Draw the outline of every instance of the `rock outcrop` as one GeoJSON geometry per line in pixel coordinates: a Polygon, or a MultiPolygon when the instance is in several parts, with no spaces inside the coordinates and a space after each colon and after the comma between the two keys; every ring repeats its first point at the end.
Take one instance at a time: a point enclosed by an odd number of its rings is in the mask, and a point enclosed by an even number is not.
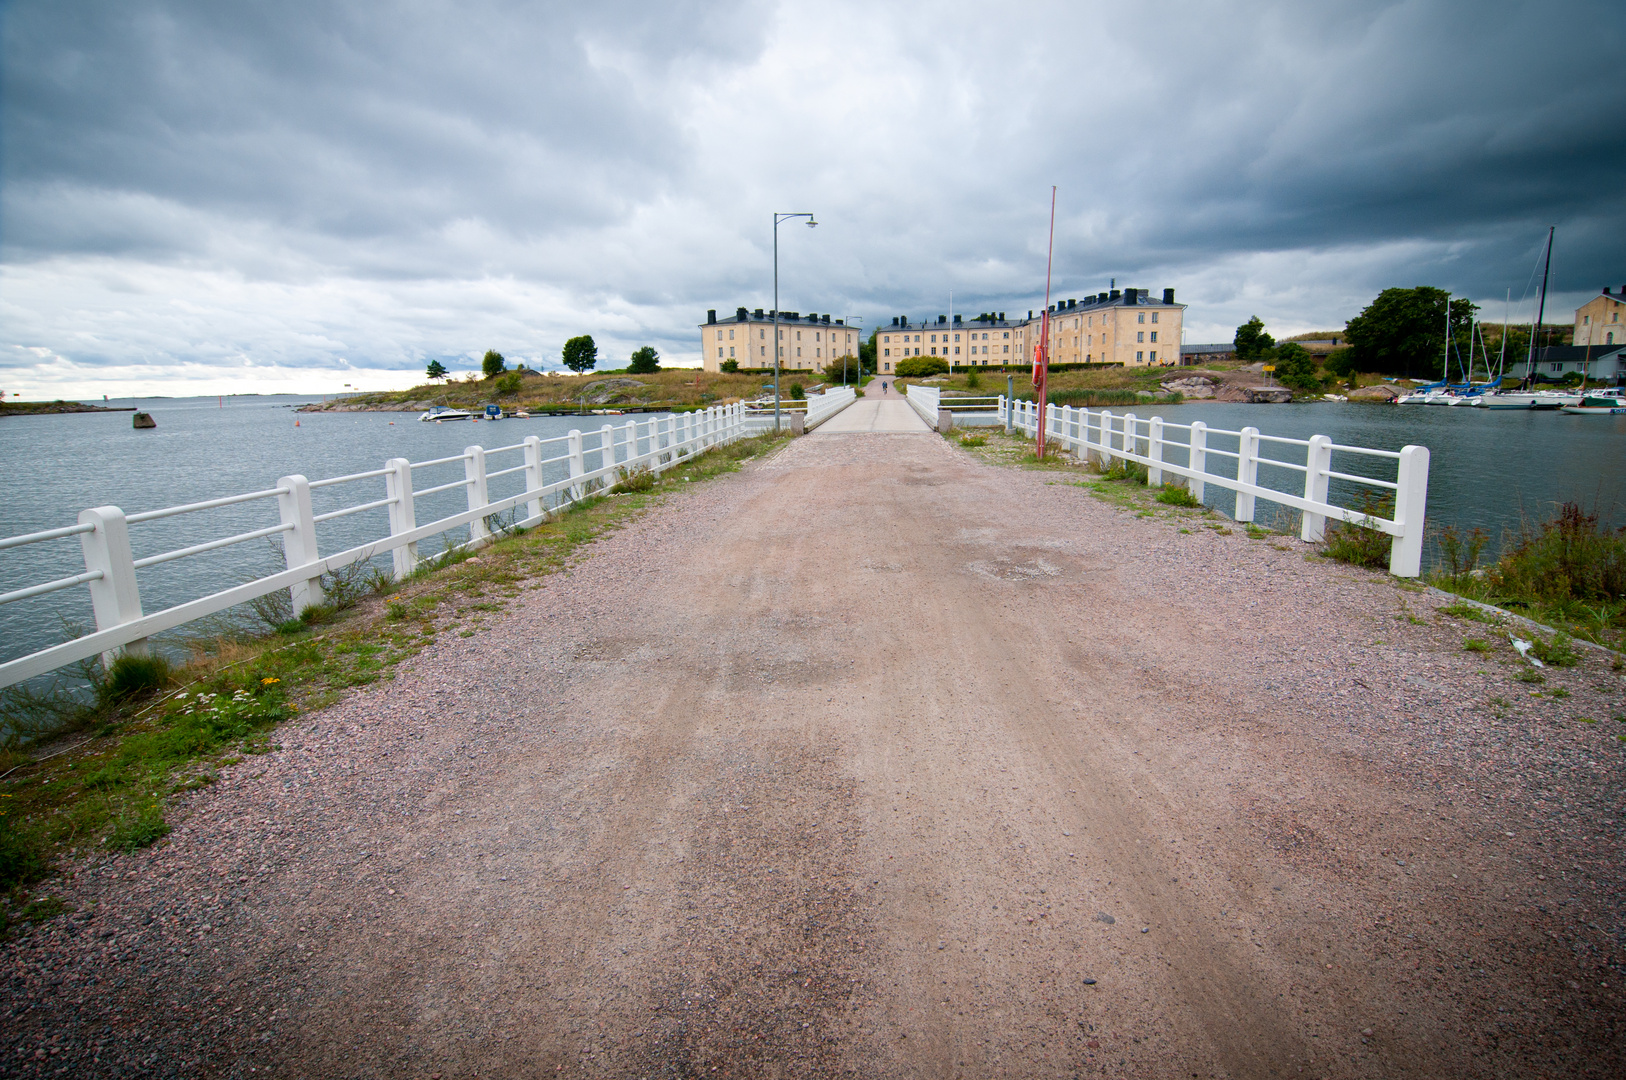
{"type": "Polygon", "coordinates": [[[1347,397],[1349,401],[1386,402],[1393,402],[1401,395],[1393,386],[1383,385],[1375,385],[1354,390],[1348,392],[1347,397]]]}

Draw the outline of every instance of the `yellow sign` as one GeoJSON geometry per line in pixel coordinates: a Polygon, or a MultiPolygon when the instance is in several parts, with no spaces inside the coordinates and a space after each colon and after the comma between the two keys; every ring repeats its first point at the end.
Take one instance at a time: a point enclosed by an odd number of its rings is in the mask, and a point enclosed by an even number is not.
{"type": "Polygon", "coordinates": [[[1276,366],[1272,365],[1265,365],[1262,370],[1265,372],[1274,372],[1276,366]]]}

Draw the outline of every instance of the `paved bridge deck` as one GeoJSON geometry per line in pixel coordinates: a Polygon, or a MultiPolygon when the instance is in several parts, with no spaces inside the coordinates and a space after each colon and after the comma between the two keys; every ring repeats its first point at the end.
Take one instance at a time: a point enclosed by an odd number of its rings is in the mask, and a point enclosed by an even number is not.
{"type": "Polygon", "coordinates": [[[888,382],[886,390],[882,390],[880,380],[874,380],[865,390],[865,395],[814,430],[813,434],[892,433],[930,433],[932,429],[926,424],[918,412],[888,382]]]}
{"type": "MultiPolygon", "coordinates": [[[[1307,563],[1300,550],[1128,513],[1049,472],[994,468],[940,438],[858,433],[800,439],[734,476],[671,490],[665,507],[602,539],[575,569],[546,579],[469,639],[448,632],[396,676],[279,732],[280,750],[222,770],[161,847],[89,867],[61,893],[94,920],[74,938],[53,928],[10,944],[0,1006],[12,1009],[5,1072],[57,1066],[43,1039],[176,1075],[469,1076],[1255,1077],[1621,1074],[1621,997],[1606,969],[1612,915],[1598,891],[1620,874],[1550,830],[1537,848],[1530,790],[1577,794],[1569,732],[1486,715],[1485,694],[1527,701],[1503,666],[1465,653],[1450,622],[1399,618],[1431,604],[1379,575],[1307,563]]],[[[1600,663],[1548,676],[1582,696],[1612,677],[1600,663]]],[[[1617,757],[1587,750],[1588,778],[1620,790],[1617,757]]],[[[847,423],[903,426],[887,399],[847,423]]]]}

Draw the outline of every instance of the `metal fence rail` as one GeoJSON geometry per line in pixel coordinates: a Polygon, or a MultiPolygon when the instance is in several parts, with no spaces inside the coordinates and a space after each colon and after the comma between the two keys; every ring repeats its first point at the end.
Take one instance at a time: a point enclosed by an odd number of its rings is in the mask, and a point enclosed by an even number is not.
{"type": "Polygon", "coordinates": [[[417,568],[419,542],[467,524],[470,546],[481,546],[502,530],[496,518],[513,510],[521,527],[540,523],[551,510],[578,500],[634,470],[664,471],[686,457],[746,436],[745,407],[731,405],[600,428],[600,446],[586,451],[580,429],[546,441],[534,435],[516,444],[490,449],[470,445],[462,455],[415,463],[403,458],[391,459],[384,468],[311,482],[301,475],[283,476],[274,488],[129,515],[114,505],[83,510],[74,525],[0,539],[0,552],[77,536],[81,543],[85,572],[0,593],[0,605],[82,585],[89,586],[96,631],[0,664],[0,688],[100,654],[108,661],[119,649],[142,650],[148,637],[286,588],[295,614],[322,602],[321,576],[390,551],[398,580],[417,568]],[[280,535],[286,570],[152,613],[144,614],[136,571],[242,543],[280,535]],[[243,503],[275,499],[280,520],[276,525],[220,537],[140,559],[132,557],[130,526],[243,503]],[[388,534],[325,556],[318,554],[316,524],[380,508],[388,510],[388,534]],[[386,495],[316,516],[312,510],[311,490],[382,479],[386,495]],[[467,510],[419,525],[413,500],[459,487],[467,493],[467,510]],[[413,471],[462,463],[463,479],[414,490],[413,471]],[[522,476],[524,491],[492,501],[487,482],[508,475],[522,476]],[[564,464],[569,475],[552,483],[544,482],[544,467],[564,464]],[[488,459],[501,456],[502,468],[488,468],[488,459]]]}
{"type": "MultiPolygon", "coordinates": [[[[1305,542],[1322,541],[1328,518],[1361,526],[1391,535],[1390,573],[1404,578],[1420,575],[1429,469],[1429,449],[1410,444],[1397,451],[1340,445],[1320,434],[1303,440],[1264,435],[1254,426],[1235,431],[1209,428],[1201,420],[1188,424],[1169,423],[1156,416],[1144,420],[1131,413],[1116,415],[1109,410],[1049,406],[1046,410],[1046,437],[1083,459],[1134,461],[1148,467],[1148,484],[1160,488],[1168,475],[1185,478],[1192,495],[1201,501],[1209,484],[1236,492],[1235,521],[1252,522],[1257,498],[1302,511],[1300,535],[1305,542]],[[1329,480],[1394,494],[1393,518],[1329,502],[1329,480]],[[1333,454],[1396,462],[1394,481],[1332,469],[1333,454]],[[1259,485],[1259,465],[1303,473],[1302,495],[1259,485]],[[1260,455],[1262,443],[1304,450],[1304,464],[1260,455]],[[1217,456],[1237,462],[1232,476],[1210,471],[1208,458],[1217,456]],[[1209,435],[1235,437],[1238,449],[1233,452],[1208,445],[1209,435]],[[1169,461],[1169,448],[1184,452],[1185,464],[1169,461]],[[1184,441],[1170,435],[1185,432],[1184,441]]],[[[999,415],[1007,429],[1037,434],[1037,403],[1011,401],[999,397],[999,415]]]]}

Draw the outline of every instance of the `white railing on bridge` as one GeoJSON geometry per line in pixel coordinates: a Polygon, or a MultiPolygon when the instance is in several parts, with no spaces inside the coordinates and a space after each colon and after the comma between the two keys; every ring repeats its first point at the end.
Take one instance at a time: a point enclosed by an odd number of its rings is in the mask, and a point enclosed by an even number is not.
{"type": "Polygon", "coordinates": [[[807,397],[805,424],[805,430],[811,430],[853,403],[857,397],[855,389],[851,387],[835,387],[807,397]]]}
{"type": "Polygon", "coordinates": [[[467,524],[471,546],[483,545],[502,529],[490,519],[524,506],[520,527],[541,523],[547,514],[638,469],[663,472],[685,457],[739,439],[747,433],[741,404],[601,427],[599,446],[584,450],[581,430],[548,440],[532,436],[517,444],[491,449],[471,445],[461,455],[420,462],[393,458],[381,469],[314,481],[292,474],[264,490],[127,515],[116,506],[82,510],[76,524],[0,540],[0,551],[77,536],[81,542],[85,572],[0,593],[1,605],[84,585],[90,587],[95,632],[0,664],[0,688],[100,654],[107,660],[119,649],[143,650],[148,637],[283,589],[289,589],[295,614],[322,602],[321,576],[387,552],[393,553],[393,574],[398,580],[417,568],[419,542],[467,524]],[[138,570],[273,535],[282,537],[286,570],[149,614],[143,613],[138,570]],[[261,500],[276,500],[280,523],[137,559],[132,554],[131,525],[261,500]],[[387,509],[388,535],[326,556],[319,555],[315,527],[323,522],[376,509],[387,509]],[[381,479],[385,496],[320,514],[313,513],[311,490],[381,479]],[[414,500],[459,487],[466,491],[468,510],[419,525],[415,518],[414,500]],[[413,470],[462,464],[463,479],[415,490],[413,470]],[[523,473],[523,492],[493,501],[488,496],[488,480],[523,473]],[[520,463],[499,469],[488,468],[488,459],[517,454],[520,463]],[[564,466],[567,476],[544,483],[545,468],[564,466]]]}
{"type": "MultiPolygon", "coordinates": [[[[1371,528],[1391,536],[1390,573],[1404,578],[1420,575],[1430,454],[1426,446],[1408,445],[1397,451],[1339,445],[1323,434],[1304,440],[1265,435],[1252,426],[1237,431],[1209,428],[1201,420],[1188,424],[1168,423],[1159,416],[1141,420],[1132,413],[1117,415],[1108,410],[1050,406],[1046,410],[1046,438],[1082,459],[1134,461],[1148,467],[1148,485],[1161,488],[1167,475],[1184,478],[1192,495],[1202,501],[1207,484],[1236,491],[1235,521],[1252,522],[1258,497],[1302,512],[1300,535],[1305,542],[1322,541],[1327,518],[1371,528]],[[1393,519],[1328,502],[1331,480],[1394,494],[1393,519]],[[1396,462],[1394,481],[1333,469],[1334,454],[1396,462]],[[1304,474],[1302,496],[1258,484],[1260,464],[1304,474]],[[1304,449],[1303,464],[1260,454],[1262,445],[1304,449]],[[1210,471],[1208,458],[1217,456],[1237,461],[1234,476],[1210,471]],[[1209,446],[1208,438],[1215,435],[1237,439],[1236,452],[1209,446]],[[1169,461],[1170,448],[1185,457],[1184,464],[1169,461]]],[[[1033,436],[1037,429],[1037,403],[1028,401],[1010,402],[1001,394],[998,414],[1006,426],[1033,436]]]]}
{"type": "Polygon", "coordinates": [[[905,391],[906,399],[933,430],[937,430],[939,419],[938,411],[940,406],[941,395],[939,387],[908,384],[905,391]]]}

